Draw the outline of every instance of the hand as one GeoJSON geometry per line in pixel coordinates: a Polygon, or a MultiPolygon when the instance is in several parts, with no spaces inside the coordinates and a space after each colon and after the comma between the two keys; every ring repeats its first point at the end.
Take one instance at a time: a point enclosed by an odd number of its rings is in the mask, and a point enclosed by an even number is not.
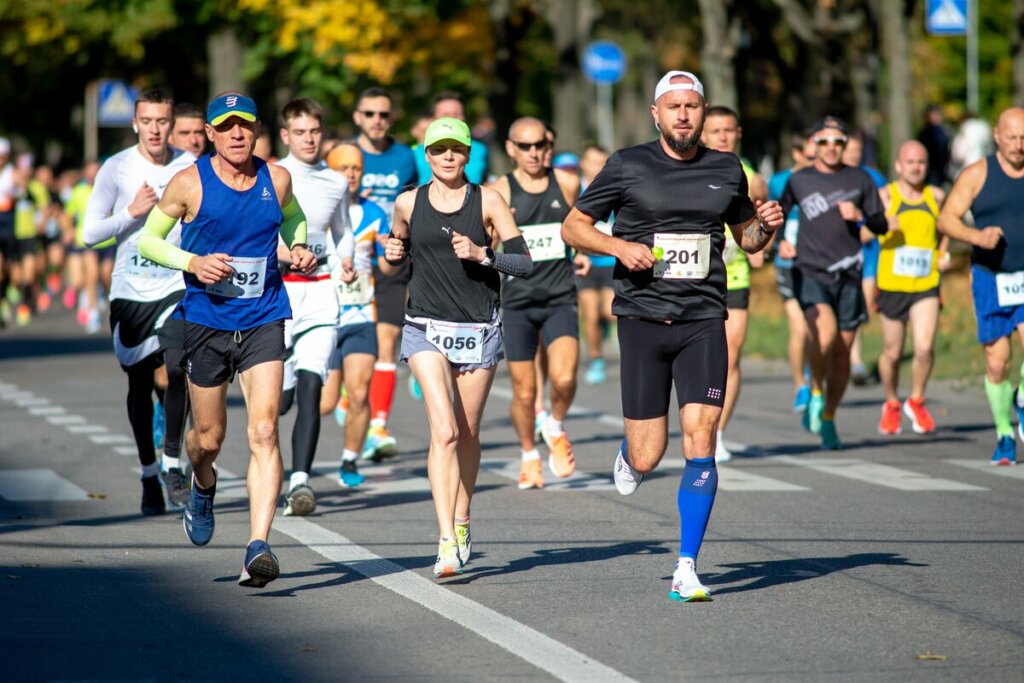
{"type": "Polygon", "coordinates": [[[573,261],[575,268],[575,276],[584,277],[590,272],[592,264],[590,259],[586,255],[577,253],[574,257],[573,261]]]}
{"type": "Polygon", "coordinates": [[[229,255],[222,253],[216,253],[205,256],[193,256],[188,263],[188,271],[193,274],[204,284],[214,284],[232,277],[234,270],[228,264],[233,260],[229,255]]]}
{"type": "Polygon", "coordinates": [[[405,255],[405,250],[403,241],[396,237],[389,236],[385,243],[385,260],[394,263],[401,261],[405,255]]]}
{"type": "Polygon", "coordinates": [[[1003,231],[1001,227],[993,226],[989,226],[975,232],[974,238],[974,245],[983,249],[994,249],[1003,237],[1003,231]]]}
{"type": "Polygon", "coordinates": [[[887,216],[887,223],[889,232],[894,232],[900,229],[898,216],[887,216]]]}
{"type": "Polygon", "coordinates": [[[616,257],[629,271],[640,271],[652,268],[655,264],[656,260],[650,248],[644,244],[620,240],[620,245],[616,257]]]}
{"type": "Polygon", "coordinates": [[[949,271],[952,264],[950,252],[939,252],[937,260],[938,271],[941,273],[945,273],[949,271]]]}
{"type": "Polygon", "coordinates": [[[784,225],[785,219],[781,206],[777,201],[762,202],[761,200],[755,200],[755,207],[762,228],[767,232],[773,233],[784,225]]]}
{"type": "Polygon", "coordinates": [[[290,249],[290,254],[292,263],[291,270],[297,270],[308,276],[314,275],[319,265],[315,253],[311,250],[302,246],[297,246],[290,249]]]}
{"type": "Polygon", "coordinates": [[[841,216],[845,221],[854,222],[861,222],[863,219],[863,215],[861,212],[852,202],[843,200],[837,203],[837,208],[839,211],[841,216]]]}
{"type": "Polygon", "coordinates": [[[341,268],[341,272],[340,277],[341,281],[347,284],[355,281],[357,274],[356,270],[355,270],[352,257],[346,257],[342,259],[341,268]]]}
{"type": "Polygon", "coordinates": [[[148,184],[144,182],[137,192],[133,201],[128,205],[127,209],[129,213],[133,218],[137,218],[148,215],[150,211],[157,203],[158,199],[155,191],[148,184]]]}
{"type": "Polygon", "coordinates": [[[796,246],[787,241],[782,241],[778,243],[778,255],[781,259],[790,260],[794,259],[797,254],[796,246]]]}
{"type": "Polygon", "coordinates": [[[484,249],[476,245],[468,237],[457,232],[453,228],[452,235],[452,246],[455,254],[459,259],[481,262],[485,255],[484,249]]]}

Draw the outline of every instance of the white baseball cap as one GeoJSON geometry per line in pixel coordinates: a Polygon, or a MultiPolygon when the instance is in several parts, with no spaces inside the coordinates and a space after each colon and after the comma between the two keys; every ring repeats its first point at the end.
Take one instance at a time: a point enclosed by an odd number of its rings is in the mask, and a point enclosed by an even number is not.
{"type": "Polygon", "coordinates": [[[703,85],[697,76],[690,72],[678,70],[668,71],[661,79],[656,86],[654,98],[655,102],[663,95],[669,92],[676,91],[694,91],[702,97],[704,97],[704,89],[703,85]],[[691,83],[671,83],[672,79],[677,77],[684,77],[690,79],[691,83]]]}

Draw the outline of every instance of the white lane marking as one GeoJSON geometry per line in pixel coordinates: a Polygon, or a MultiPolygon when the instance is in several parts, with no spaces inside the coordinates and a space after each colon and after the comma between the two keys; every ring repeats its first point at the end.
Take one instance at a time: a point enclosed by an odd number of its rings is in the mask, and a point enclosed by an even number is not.
{"type": "Polygon", "coordinates": [[[274,529],[293,538],[330,561],[342,564],[384,587],[484,638],[562,681],[594,682],[599,681],[630,681],[625,675],[542,633],[448,589],[373,553],[343,536],[301,518],[278,516],[274,523],[274,529]]]}
{"type": "Polygon", "coordinates": [[[52,405],[48,399],[37,397],[33,398],[28,398],[17,400],[16,405],[24,408],[36,406],[47,406],[52,405]]]}
{"type": "Polygon", "coordinates": [[[138,451],[136,446],[117,446],[112,449],[115,453],[119,455],[130,456],[137,456],[138,451]]]}
{"type": "Polygon", "coordinates": [[[52,405],[48,406],[38,407],[33,407],[29,409],[29,413],[35,416],[62,415],[66,413],[66,411],[63,407],[52,405]]]}
{"type": "Polygon", "coordinates": [[[68,425],[83,424],[86,422],[86,418],[78,415],[60,415],[56,416],[49,416],[45,419],[51,424],[56,425],[68,425]]]}
{"type": "Polygon", "coordinates": [[[1020,466],[995,466],[991,465],[989,460],[980,460],[949,459],[944,462],[998,476],[1017,479],[1024,479],[1024,467],[1020,466]]]}
{"type": "MultiPolygon", "coordinates": [[[[556,478],[549,470],[545,469],[545,490],[560,491],[608,491],[615,490],[611,477],[610,467],[608,473],[604,475],[598,475],[582,472],[578,470],[568,477],[563,479],[556,478]]],[[[518,481],[521,461],[509,459],[482,459],[480,468],[513,481],[518,481]]]]}
{"type": "Polygon", "coordinates": [[[104,433],[108,432],[107,428],[101,425],[85,424],[76,425],[72,424],[67,426],[66,428],[69,433],[76,434],[93,434],[104,433]]]}
{"type": "Polygon", "coordinates": [[[789,456],[775,456],[772,460],[810,469],[850,479],[904,491],[986,491],[990,489],[958,481],[929,476],[921,473],[881,464],[872,463],[857,459],[808,458],[789,456]]]}
{"type": "Polygon", "coordinates": [[[247,485],[245,476],[240,476],[217,465],[216,499],[228,498],[235,499],[248,499],[247,485]]]}
{"type": "Polygon", "coordinates": [[[9,391],[8,392],[0,393],[0,398],[10,401],[15,401],[34,398],[35,396],[31,391],[9,391]]]}
{"type": "Polygon", "coordinates": [[[100,445],[109,445],[123,443],[132,443],[133,439],[127,436],[118,434],[94,434],[89,436],[90,442],[100,445]]]}
{"type": "MultiPolygon", "coordinates": [[[[812,489],[785,481],[758,474],[735,464],[723,464],[716,467],[719,480],[719,489],[727,491],[761,491],[765,492],[778,491],[807,491],[812,489]]],[[[682,469],[685,465],[685,460],[681,458],[667,458],[661,461],[659,468],[682,469]]]]}
{"type": "Polygon", "coordinates": [[[88,500],[87,492],[71,482],[59,476],[52,469],[17,469],[15,470],[0,470],[0,497],[13,501],[88,500]]]}

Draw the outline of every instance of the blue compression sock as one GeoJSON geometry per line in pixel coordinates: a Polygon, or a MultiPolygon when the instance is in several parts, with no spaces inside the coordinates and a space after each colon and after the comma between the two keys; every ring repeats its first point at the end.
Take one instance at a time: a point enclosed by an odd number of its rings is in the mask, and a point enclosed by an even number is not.
{"type": "Polygon", "coordinates": [[[717,490],[718,478],[714,457],[687,460],[681,480],[677,498],[681,527],[681,534],[679,555],[696,560],[707,527],[717,490]]]}

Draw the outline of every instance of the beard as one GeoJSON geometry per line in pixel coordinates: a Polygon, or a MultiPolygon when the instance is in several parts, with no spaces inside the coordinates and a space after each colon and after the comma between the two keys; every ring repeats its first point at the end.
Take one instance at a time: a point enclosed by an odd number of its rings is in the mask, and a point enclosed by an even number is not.
{"type": "Polygon", "coordinates": [[[673,136],[672,133],[664,130],[661,131],[662,138],[669,147],[678,154],[684,155],[696,146],[700,138],[702,130],[696,129],[689,135],[681,134],[677,137],[673,136]]]}

